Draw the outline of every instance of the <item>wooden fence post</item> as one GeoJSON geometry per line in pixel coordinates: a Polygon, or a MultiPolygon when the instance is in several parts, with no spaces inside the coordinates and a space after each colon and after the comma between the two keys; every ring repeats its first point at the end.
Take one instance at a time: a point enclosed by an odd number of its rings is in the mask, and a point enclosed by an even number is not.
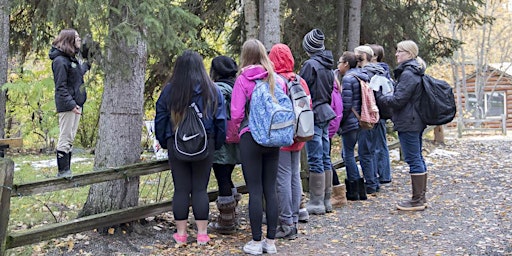
{"type": "Polygon", "coordinates": [[[13,182],[14,162],[10,159],[0,158],[0,256],[5,255],[6,247],[6,240],[7,236],[8,226],[10,211],[10,200],[13,182]]]}

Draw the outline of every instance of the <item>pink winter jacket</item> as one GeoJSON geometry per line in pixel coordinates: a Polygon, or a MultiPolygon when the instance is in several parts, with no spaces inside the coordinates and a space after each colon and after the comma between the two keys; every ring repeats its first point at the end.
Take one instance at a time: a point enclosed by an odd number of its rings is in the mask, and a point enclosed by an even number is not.
{"type": "MultiPolygon", "coordinates": [[[[251,99],[252,93],[256,84],[255,80],[268,78],[268,73],[262,65],[253,65],[242,68],[240,75],[237,78],[234,85],[231,98],[231,119],[227,122],[226,143],[238,143],[242,135],[246,132],[250,131],[248,125],[240,130],[241,123],[244,119],[246,112],[246,105],[251,99]]],[[[285,91],[286,85],[281,78],[277,77],[276,81],[285,91]]]]}

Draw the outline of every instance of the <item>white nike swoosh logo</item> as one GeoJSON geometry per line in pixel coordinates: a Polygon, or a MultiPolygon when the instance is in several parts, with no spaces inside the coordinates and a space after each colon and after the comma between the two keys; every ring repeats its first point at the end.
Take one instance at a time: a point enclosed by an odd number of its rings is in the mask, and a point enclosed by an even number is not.
{"type": "Polygon", "coordinates": [[[200,135],[198,134],[197,134],[190,136],[184,135],[182,139],[184,141],[188,141],[200,135]]]}

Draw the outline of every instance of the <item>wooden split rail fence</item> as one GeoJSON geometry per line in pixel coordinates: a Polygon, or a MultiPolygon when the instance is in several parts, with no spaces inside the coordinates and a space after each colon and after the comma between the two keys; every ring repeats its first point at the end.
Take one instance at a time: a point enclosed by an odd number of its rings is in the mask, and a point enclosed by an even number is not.
{"type": "MultiPolygon", "coordinates": [[[[16,197],[33,196],[33,195],[79,187],[107,181],[147,175],[169,170],[168,160],[141,163],[105,170],[75,175],[72,179],[54,178],[22,184],[13,184],[14,164],[11,159],[0,158],[0,256],[4,255],[8,249],[31,244],[67,235],[128,222],[136,221],[147,217],[159,215],[172,209],[172,199],[156,203],[116,210],[75,219],[64,222],[46,224],[42,226],[21,231],[9,232],[8,227],[10,212],[10,197],[16,197]]],[[[210,201],[216,200],[219,191],[208,191],[210,201]]],[[[244,184],[237,186],[239,193],[248,193],[244,184]]],[[[345,166],[343,161],[333,163],[335,170],[345,166]]],[[[389,144],[390,149],[399,147],[399,142],[389,144]]],[[[301,175],[306,180],[308,176],[301,175]]]]}

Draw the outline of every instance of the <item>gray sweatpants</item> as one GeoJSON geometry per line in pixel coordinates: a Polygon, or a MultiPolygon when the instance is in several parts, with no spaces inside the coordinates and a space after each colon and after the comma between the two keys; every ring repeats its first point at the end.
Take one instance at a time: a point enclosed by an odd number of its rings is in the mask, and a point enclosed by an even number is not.
{"type": "Polygon", "coordinates": [[[280,150],[279,155],[279,163],[277,177],[277,184],[276,182],[278,199],[279,219],[281,224],[292,225],[298,222],[299,209],[302,195],[302,187],[300,175],[300,151],[286,151],[280,150]]]}

